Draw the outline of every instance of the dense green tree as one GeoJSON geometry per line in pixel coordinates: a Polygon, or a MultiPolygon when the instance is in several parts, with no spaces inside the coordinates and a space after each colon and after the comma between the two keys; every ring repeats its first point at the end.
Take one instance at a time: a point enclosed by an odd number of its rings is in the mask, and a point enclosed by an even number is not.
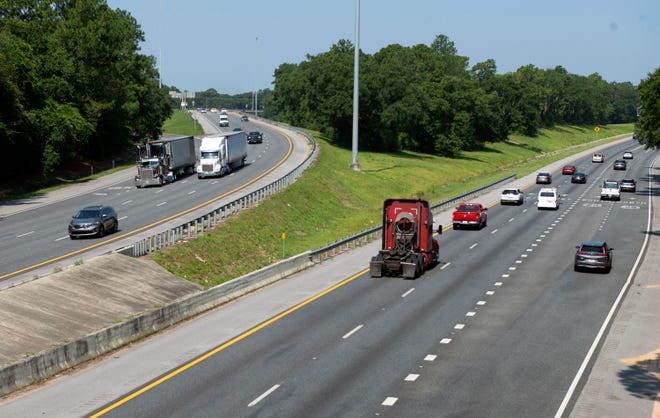
{"type": "Polygon", "coordinates": [[[4,95],[0,110],[0,140],[15,165],[2,167],[13,172],[32,172],[41,170],[47,175],[64,163],[79,158],[102,158],[121,152],[134,142],[158,137],[163,121],[172,113],[169,97],[158,86],[158,76],[153,58],[139,54],[139,42],[144,40],[143,33],[134,18],[124,11],[110,9],[104,0],[51,1],[39,0],[10,1],[0,0],[0,89],[4,95]]]}
{"type": "Polygon", "coordinates": [[[639,113],[639,120],[636,125],[636,129],[638,140],[648,148],[653,147],[658,147],[660,144],[660,68],[657,68],[654,72],[649,74],[647,78],[641,81],[639,85],[640,100],[639,113]]]}

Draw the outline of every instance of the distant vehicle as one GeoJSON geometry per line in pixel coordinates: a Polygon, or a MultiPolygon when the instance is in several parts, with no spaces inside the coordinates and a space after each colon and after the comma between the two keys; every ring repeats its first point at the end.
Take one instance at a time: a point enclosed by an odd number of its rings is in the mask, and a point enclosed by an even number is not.
{"type": "Polygon", "coordinates": [[[592,158],[592,162],[595,163],[603,163],[604,161],[604,154],[599,152],[597,152],[593,154],[592,158]]]}
{"type": "Polygon", "coordinates": [[[607,243],[602,241],[585,241],[576,246],[577,250],[575,255],[574,264],[574,270],[579,271],[583,269],[600,269],[608,273],[609,273],[612,267],[613,257],[613,248],[609,247],[607,243]]]}
{"type": "Polygon", "coordinates": [[[621,179],[619,185],[620,183],[620,189],[621,191],[632,192],[636,192],[636,181],[633,179],[621,179]]]}
{"type": "Polygon", "coordinates": [[[261,132],[257,131],[250,131],[247,135],[247,143],[251,144],[258,143],[262,143],[263,141],[263,135],[261,132]]]}
{"type": "Polygon", "coordinates": [[[236,127],[231,130],[234,131],[232,132],[243,131],[243,129],[239,127],[236,127]]]}
{"type": "Polygon", "coordinates": [[[199,111],[202,113],[207,113],[207,109],[203,108],[199,111]]]}
{"type": "Polygon", "coordinates": [[[134,181],[137,188],[154,185],[161,186],[165,183],[174,181],[180,176],[186,174],[192,174],[195,170],[196,159],[195,146],[195,140],[193,136],[181,136],[179,137],[164,137],[158,140],[148,142],[137,147],[138,154],[137,171],[134,181]]]}
{"type": "Polygon", "coordinates": [[[576,167],[573,165],[567,165],[563,167],[562,171],[562,175],[571,175],[577,171],[576,167]]]}
{"type": "Polygon", "coordinates": [[[624,160],[615,160],[613,165],[613,169],[616,170],[626,170],[627,166],[626,161],[624,160]]]}
{"type": "Polygon", "coordinates": [[[118,229],[118,219],[116,211],[110,206],[103,205],[92,206],[84,207],[73,216],[68,227],[68,232],[71,239],[83,236],[97,236],[102,237],[108,232],[116,232],[118,229]]]}
{"type": "Polygon", "coordinates": [[[248,116],[244,115],[243,115],[240,120],[242,121],[240,122],[245,122],[249,121],[249,120],[248,116]]]}
{"type": "MultiPolygon", "coordinates": [[[[428,202],[424,200],[410,199],[388,199],[384,201],[383,217],[382,242],[381,251],[370,260],[370,277],[376,277],[401,275],[405,278],[413,279],[423,274],[426,269],[437,263],[439,254],[439,242],[434,238],[433,221],[433,216],[428,202]]],[[[438,226],[437,233],[442,234],[442,227],[438,226]]]]}
{"type": "Polygon", "coordinates": [[[219,126],[222,127],[229,127],[229,120],[227,115],[225,114],[221,114],[220,117],[219,122],[219,126]]]}
{"type": "Polygon", "coordinates": [[[200,156],[199,164],[196,171],[199,178],[221,176],[231,172],[235,167],[244,167],[247,153],[246,135],[244,131],[211,135],[201,139],[200,156]]]}
{"type": "Polygon", "coordinates": [[[552,182],[551,174],[547,172],[541,172],[537,174],[536,179],[536,184],[551,184],[552,182]]]}
{"type": "Polygon", "coordinates": [[[613,180],[605,180],[601,187],[600,200],[620,200],[620,194],[621,190],[619,181],[613,180]]]}
{"type": "Polygon", "coordinates": [[[502,205],[509,204],[509,203],[513,204],[522,205],[524,202],[524,195],[519,189],[515,188],[506,188],[501,192],[500,203],[502,205]]]}
{"type": "Polygon", "coordinates": [[[221,114],[226,115],[228,113],[227,109],[223,108],[220,111],[221,114]]]}
{"type": "Polygon", "coordinates": [[[571,183],[586,183],[587,177],[585,173],[579,172],[574,172],[571,178],[571,183]]]}
{"type": "Polygon", "coordinates": [[[633,153],[630,151],[625,151],[623,154],[623,159],[633,159],[633,153]]]}
{"type": "Polygon", "coordinates": [[[209,110],[213,113],[217,113],[218,112],[217,108],[211,108],[211,110],[209,110]]]}
{"type": "Polygon", "coordinates": [[[456,208],[452,215],[453,229],[459,229],[459,227],[464,226],[476,227],[478,229],[487,226],[487,213],[486,215],[487,208],[478,203],[461,203],[456,208]]]}
{"type": "Polygon", "coordinates": [[[557,210],[559,207],[559,197],[558,192],[556,188],[541,188],[538,194],[537,209],[552,209],[557,210]]]}

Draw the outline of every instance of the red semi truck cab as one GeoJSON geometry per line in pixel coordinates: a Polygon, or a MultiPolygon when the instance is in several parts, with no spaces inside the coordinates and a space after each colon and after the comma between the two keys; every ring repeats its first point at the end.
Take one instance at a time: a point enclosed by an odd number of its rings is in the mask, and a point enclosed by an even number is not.
{"type": "MultiPolygon", "coordinates": [[[[401,275],[405,278],[415,278],[422,274],[426,268],[436,263],[438,259],[439,249],[438,241],[434,238],[433,218],[428,201],[417,199],[388,199],[384,201],[383,218],[383,225],[382,248],[376,256],[372,257],[370,264],[370,273],[372,277],[380,277],[384,275],[401,275]]],[[[438,232],[441,233],[443,227],[439,226],[438,232]]]]}

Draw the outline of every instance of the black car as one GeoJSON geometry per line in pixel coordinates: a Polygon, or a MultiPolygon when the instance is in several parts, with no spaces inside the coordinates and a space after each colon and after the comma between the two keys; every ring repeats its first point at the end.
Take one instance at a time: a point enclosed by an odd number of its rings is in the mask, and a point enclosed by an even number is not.
{"type": "Polygon", "coordinates": [[[621,191],[632,192],[636,192],[636,181],[633,179],[621,179],[619,185],[620,183],[620,189],[621,191]]]}
{"type": "Polygon", "coordinates": [[[537,174],[536,179],[536,184],[551,184],[552,182],[551,174],[547,172],[541,172],[537,174]]]}
{"type": "Polygon", "coordinates": [[[243,115],[242,117],[241,115],[241,122],[247,122],[249,120],[248,116],[243,115]]]}
{"type": "Polygon", "coordinates": [[[574,268],[575,271],[579,271],[583,269],[601,269],[607,273],[612,269],[613,253],[613,248],[609,247],[607,243],[602,241],[585,241],[576,246],[577,250],[575,255],[574,268]]]}
{"type": "Polygon", "coordinates": [[[73,216],[68,228],[70,238],[74,239],[81,236],[97,236],[102,237],[108,232],[116,232],[118,229],[118,220],[116,211],[110,206],[102,205],[84,207],[73,216]]]}
{"type": "Polygon", "coordinates": [[[247,138],[247,143],[251,144],[258,143],[262,143],[263,141],[263,134],[260,132],[256,131],[252,131],[248,133],[247,138]]]}
{"type": "Polygon", "coordinates": [[[626,170],[627,166],[626,161],[622,160],[615,160],[613,165],[613,169],[616,170],[626,170]]]}
{"type": "Polygon", "coordinates": [[[586,183],[587,177],[585,173],[580,172],[576,172],[572,175],[571,179],[571,183],[586,183]]]}
{"type": "Polygon", "coordinates": [[[243,129],[239,127],[234,127],[232,131],[236,132],[241,131],[243,131],[243,129]]]}

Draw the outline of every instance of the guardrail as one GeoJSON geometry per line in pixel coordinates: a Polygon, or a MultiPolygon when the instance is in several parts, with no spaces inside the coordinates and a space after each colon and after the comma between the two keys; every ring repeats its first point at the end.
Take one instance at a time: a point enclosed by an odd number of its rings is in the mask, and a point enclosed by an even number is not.
{"type": "Polygon", "coordinates": [[[279,192],[294,182],[314,160],[318,152],[317,144],[314,138],[305,132],[295,128],[281,124],[276,124],[304,135],[312,145],[312,151],[305,160],[287,175],[259,189],[220,207],[214,209],[204,215],[177,226],[154,234],[118,251],[123,254],[138,257],[174,245],[182,240],[189,239],[204,232],[234,214],[257,205],[262,201],[279,192]]]}
{"type": "MultiPolygon", "coordinates": [[[[310,257],[313,262],[320,262],[333,256],[349,250],[366,244],[374,240],[382,238],[382,226],[376,226],[369,229],[357,233],[326,245],[310,252],[310,257]]],[[[434,215],[459,201],[476,196],[501,184],[515,178],[517,174],[512,174],[488,184],[459,195],[431,205],[431,210],[434,215]]]]}

